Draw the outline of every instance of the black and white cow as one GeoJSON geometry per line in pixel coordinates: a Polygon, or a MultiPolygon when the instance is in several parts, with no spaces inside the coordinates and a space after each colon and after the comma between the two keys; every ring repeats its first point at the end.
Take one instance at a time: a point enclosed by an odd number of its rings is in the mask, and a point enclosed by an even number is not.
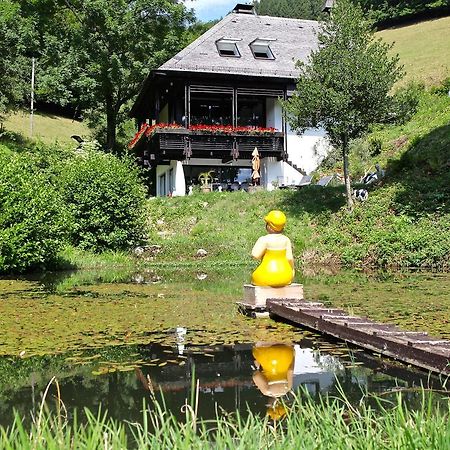
{"type": "Polygon", "coordinates": [[[368,198],[368,191],[365,189],[357,189],[352,191],[352,197],[356,200],[360,202],[365,202],[368,198]]]}
{"type": "Polygon", "coordinates": [[[379,163],[375,164],[376,171],[366,174],[361,180],[362,183],[368,185],[374,184],[379,182],[385,175],[385,171],[381,168],[379,164],[377,164],[379,163]]]}

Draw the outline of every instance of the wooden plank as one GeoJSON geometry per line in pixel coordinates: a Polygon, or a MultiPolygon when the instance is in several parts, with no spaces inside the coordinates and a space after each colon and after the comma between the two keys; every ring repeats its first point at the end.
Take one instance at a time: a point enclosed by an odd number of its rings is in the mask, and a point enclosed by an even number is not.
{"type": "MultiPolygon", "coordinates": [[[[309,314],[315,315],[319,316],[325,314],[336,314],[342,310],[327,308],[305,308],[296,306],[298,310],[307,312],[309,314]]],[[[345,314],[343,311],[341,313],[345,314]]]]}
{"type": "Polygon", "coordinates": [[[238,308],[241,313],[247,316],[254,318],[268,318],[269,316],[269,312],[266,308],[265,306],[256,305],[243,302],[237,302],[238,308]]]}
{"type": "Polygon", "coordinates": [[[347,315],[343,312],[342,314],[324,314],[320,316],[322,319],[327,320],[339,320],[337,321],[357,319],[359,318],[355,316],[351,316],[347,315]]]}
{"type": "Polygon", "coordinates": [[[441,347],[439,346],[435,346],[427,347],[426,345],[422,345],[420,348],[428,350],[430,352],[442,355],[446,357],[446,358],[450,360],[450,348],[441,347]]]}
{"type": "Polygon", "coordinates": [[[297,306],[301,308],[310,309],[308,308],[319,307],[324,307],[323,303],[318,302],[300,301],[297,306]]]}
{"type": "Polygon", "coordinates": [[[406,337],[417,336],[426,336],[429,334],[425,332],[418,332],[406,331],[398,330],[394,331],[388,330],[375,330],[372,333],[375,335],[390,336],[402,337],[402,336],[406,337]]]}
{"type": "Polygon", "coordinates": [[[332,308],[303,308],[298,305],[290,306],[281,300],[275,301],[268,299],[267,306],[271,315],[286,319],[293,323],[315,330],[369,350],[375,351],[382,354],[431,371],[450,375],[450,361],[447,355],[437,345],[445,345],[449,341],[442,340],[424,339],[427,334],[416,332],[405,332],[392,325],[366,323],[368,322],[362,318],[359,327],[352,323],[353,319],[341,320],[345,312],[332,308]],[[410,339],[413,335],[421,339],[410,339]],[[335,318],[329,317],[333,315],[337,316],[335,318]],[[423,348],[417,344],[423,344],[423,348]]]}
{"type": "Polygon", "coordinates": [[[408,345],[412,346],[413,345],[419,345],[417,344],[424,345],[437,346],[444,345],[448,345],[449,341],[445,340],[408,340],[408,345]]]}
{"type": "Polygon", "coordinates": [[[378,328],[381,330],[390,330],[396,327],[392,324],[382,324],[375,322],[365,322],[351,321],[353,322],[348,322],[348,326],[352,325],[352,327],[365,329],[366,328],[378,328]]]}

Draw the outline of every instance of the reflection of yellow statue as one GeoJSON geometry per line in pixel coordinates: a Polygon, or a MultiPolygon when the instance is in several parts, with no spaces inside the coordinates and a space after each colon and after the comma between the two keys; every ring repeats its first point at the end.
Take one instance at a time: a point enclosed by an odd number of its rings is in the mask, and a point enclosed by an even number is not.
{"type": "Polygon", "coordinates": [[[294,361],[294,350],[292,346],[280,344],[274,345],[257,345],[253,348],[252,352],[255,359],[255,363],[258,369],[253,373],[253,381],[261,392],[270,398],[268,406],[267,413],[273,420],[277,420],[283,417],[287,413],[284,405],[279,403],[278,399],[288,393],[292,388],[293,371],[294,361]]]}
{"type": "Polygon", "coordinates": [[[264,218],[268,234],[259,238],[255,244],[252,251],[252,255],[255,259],[262,260],[260,266],[252,273],[252,284],[258,286],[282,287],[291,284],[294,276],[294,263],[292,251],[292,247],[290,239],[282,234],[286,221],[286,217],[284,213],[278,210],[274,210],[269,212],[264,218]]]}
{"type": "Polygon", "coordinates": [[[285,415],[286,415],[287,411],[285,407],[282,403],[278,403],[276,399],[272,400],[272,404],[268,406],[267,411],[267,415],[274,421],[282,419],[285,415]]]}

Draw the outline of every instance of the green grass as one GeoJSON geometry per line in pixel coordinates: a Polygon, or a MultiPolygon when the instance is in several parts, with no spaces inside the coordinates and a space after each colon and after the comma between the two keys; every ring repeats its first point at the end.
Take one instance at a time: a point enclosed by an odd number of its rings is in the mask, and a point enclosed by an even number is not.
{"type": "Polygon", "coordinates": [[[257,237],[265,233],[264,216],[270,209],[283,209],[288,215],[288,224],[285,232],[291,237],[298,256],[307,248],[314,231],[310,224],[313,216],[317,221],[326,221],[344,202],[340,189],[324,191],[312,188],[298,193],[282,191],[267,192],[263,191],[251,194],[245,192],[200,194],[188,197],[167,199],[161,198],[150,200],[148,210],[149,243],[161,245],[163,251],[155,257],[155,262],[170,260],[194,262],[199,261],[196,255],[198,249],[203,248],[208,252],[207,261],[248,262],[250,251],[257,237]]]}
{"type": "Polygon", "coordinates": [[[342,186],[323,188],[312,186],[297,192],[286,191],[260,192],[254,194],[240,193],[215,193],[182,198],[154,199],[149,202],[149,243],[161,245],[161,252],[153,258],[154,262],[184,261],[194,263],[200,261],[196,256],[197,249],[204,248],[208,253],[204,263],[206,267],[215,262],[248,262],[252,246],[258,237],[265,233],[263,217],[271,209],[282,209],[289,216],[285,233],[292,239],[297,265],[317,264],[382,267],[390,266],[429,267],[436,266],[448,268],[450,243],[449,185],[449,174],[443,170],[434,176],[426,174],[421,178],[409,177],[401,173],[385,179],[384,185],[371,190],[368,201],[363,204],[357,204],[351,215],[346,210],[342,186]]]}
{"type": "Polygon", "coordinates": [[[401,84],[414,80],[422,82],[428,86],[437,85],[449,76],[450,68],[450,17],[443,18],[426,21],[411,25],[392,28],[378,32],[377,35],[381,37],[387,42],[394,43],[393,53],[398,53],[407,75],[401,84]]]}
{"type": "Polygon", "coordinates": [[[137,266],[136,261],[131,254],[123,251],[106,251],[99,254],[90,252],[71,246],[66,246],[59,256],[59,264],[58,269],[63,270],[69,270],[73,269],[82,270],[97,269],[110,268],[108,269],[116,268],[120,269],[133,268],[137,266]]]}
{"type": "Polygon", "coordinates": [[[52,144],[56,142],[64,145],[69,144],[76,145],[76,142],[69,136],[74,135],[79,135],[85,138],[90,135],[90,131],[84,123],[60,116],[45,113],[35,112],[34,116],[33,135],[31,137],[30,126],[30,116],[29,112],[21,111],[16,111],[5,118],[3,124],[5,129],[11,132],[20,134],[26,138],[32,138],[35,140],[39,140],[46,144],[52,144]]]}
{"type": "MultiPolygon", "coordinates": [[[[137,262],[131,254],[111,252],[96,256],[68,248],[60,256],[60,268],[129,267],[152,264],[189,264],[210,267],[248,263],[252,246],[258,237],[265,232],[262,217],[271,209],[283,209],[288,215],[287,235],[293,240],[297,265],[312,263],[378,267],[393,266],[435,267],[449,268],[450,235],[447,231],[450,226],[450,162],[448,152],[450,141],[450,98],[441,90],[419,90],[419,110],[406,124],[377,128],[367,138],[353,143],[350,156],[352,178],[355,183],[367,171],[373,170],[378,161],[386,171],[386,177],[380,185],[370,189],[369,200],[363,204],[358,204],[351,216],[343,209],[345,202],[342,187],[307,187],[298,192],[287,191],[261,192],[250,194],[243,192],[198,194],[183,198],[156,198],[147,201],[147,222],[144,226],[148,244],[161,245],[161,253],[146,255],[137,262]],[[204,261],[195,256],[201,247],[209,253],[204,261]]],[[[2,151],[21,151],[23,144],[2,141],[2,151]]],[[[333,172],[342,170],[338,163],[327,170],[333,172]]],[[[38,155],[46,154],[46,146],[38,148],[38,155]]]]}
{"type": "Polygon", "coordinates": [[[108,418],[107,413],[86,411],[87,421],[82,425],[75,419],[67,419],[60,399],[56,398],[58,413],[47,413],[43,404],[37,414],[30,431],[19,416],[8,429],[0,428],[0,448],[7,450],[82,448],[122,449],[126,448],[190,449],[296,449],[400,449],[447,450],[450,439],[450,429],[447,422],[450,411],[449,403],[440,406],[434,396],[419,391],[420,406],[415,411],[403,405],[403,397],[400,393],[389,402],[382,398],[373,398],[356,408],[346,399],[327,399],[315,402],[312,398],[297,396],[289,406],[282,404],[288,413],[282,420],[274,422],[250,412],[245,419],[237,413],[232,415],[219,413],[216,420],[205,422],[197,418],[198,400],[194,395],[190,403],[186,402],[185,420],[180,422],[161,404],[155,403],[147,409],[145,403],[142,423],[118,422],[108,418]]]}

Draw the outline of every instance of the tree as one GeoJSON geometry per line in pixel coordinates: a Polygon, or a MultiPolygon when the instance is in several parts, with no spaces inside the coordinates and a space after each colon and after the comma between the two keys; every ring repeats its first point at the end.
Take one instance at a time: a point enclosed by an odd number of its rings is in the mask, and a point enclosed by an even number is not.
{"type": "MultiPolygon", "coordinates": [[[[374,19],[377,25],[384,25],[398,23],[416,17],[434,17],[437,15],[448,15],[450,8],[449,0],[410,0],[406,1],[398,0],[353,0],[353,4],[359,4],[367,15],[374,19]]],[[[275,16],[317,20],[321,15],[325,0],[254,0],[254,4],[259,14],[275,16]]]]}
{"type": "Polygon", "coordinates": [[[321,15],[324,0],[261,0],[253,2],[259,15],[264,15],[293,18],[317,20],[321,15]]]}
{"type": "Polygon", "coordinates": [[[341,150],[343,161],[347,203],[350,210],[353,205],[350,186],[348,154],[350,140],[363,136],[373,124],[405,119],[415,103],[411,96],[392,93],[393,84],[403,76],[398,56],[389,56],[389,51],[393,47],[374,37],[371,21],[367,19],[360,7],[347,0],[338,0],[329,19],[322,23],[318,35],[319,49],[311,53],[308,63],[298,62],[300,73],[294,95],[284,103],[288,118],[292,127],[302,133],[308,128],[324,127],[332,145],[341,150]]]}
{"type": "MultiPolygon", "coordinates": [[[[46,70],[40,70],[39,89],[40,96],[60,103],[67,102],[79,104],[93,121],[99,123],[104,116],[106,120],[106,145],[109,150],[114,150],[116,143],[116,134],[119,117],[123,115],[125,106],[137,94],[142,83],[149,71],[156,68],[184,46],[186,28],[193,19],[192,14],[181,4],[174,0],[54,0],[53,3],[59,5],[53,18],[53,23],[58,22],[59,26],[45,32],[42,37],[43,46],[40,64],[46,70]]],[[[44,3],[50,0],[39,0],[38,3],[44,3]]]]}
{"type": "Polygon", "coordinates": [[[0,106],[0,115],[22,100],[25,90],[26,66],[24,52],[24,37],[26,28],[25,24],[20,18],[20,7],[18,3],[10,0],[0,0],[0,106]]]}

